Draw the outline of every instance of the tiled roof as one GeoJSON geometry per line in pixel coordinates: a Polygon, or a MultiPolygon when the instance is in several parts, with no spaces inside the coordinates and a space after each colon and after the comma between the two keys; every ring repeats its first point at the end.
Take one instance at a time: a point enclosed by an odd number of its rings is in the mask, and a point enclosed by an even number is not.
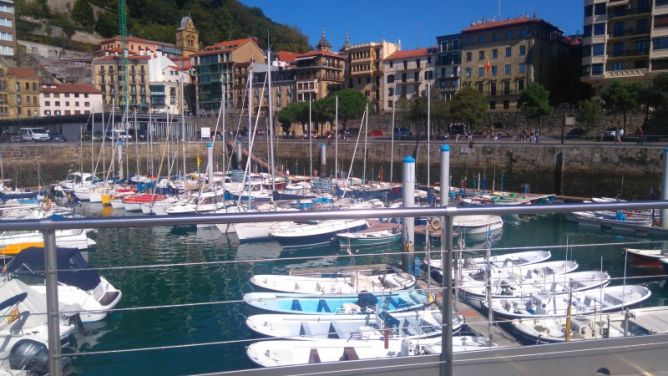
{"type": "Polygon", "coordinates": [[[13,67],[9,67],[7,70],[7,75],[10,76],[21,78],[39,78],[39,77],[36,72],[35,72],[31,69],[27,68],[13,67]]]}
{"type": "Polygon", "coordinates": [[[286,51],[278,51],[276,54],[277,59],[280,61],[291,63],[292,62],[296,59],[299,54],[297,53],[286,51]]]}
{"type": "MultiPolygon", "coordinates": [[[[119,60],[123,57],[116,55],[107,55],[109,56],[104,56],[94,59],[94,61],[112,61],[119,60]]],[[[145,55],[131,55],[126,58],[129,60],[148,61],[152,57],[145,55]]]]}
{"type": "Polygon", "coordinates": [[[190,56],[203,56],[215,54],[220,52],[233,51],[249,42],[257,44],[255,38],[243,38],[239,39],[219,42],[215,44],[208,46],[196,53],[190,56]]]}
{"type": "Polygon", "coordinates": [[[541,19],[534,17],[523,16],[521,17],[513,18],[504,20],[496,21],[485,21],[473,24],[467,28],[462,31],[463,33],[480,31],[490,29],[503,27],[514,26],[524,24],[535,23],[539,23],[546,22],[541,19]]]}
{"type": "Polygon", "coordinates": [[[419,48],[419,49],[396,51],[386,58],[385,60],[394,60],[412,58],[430,56],[432,53],[433,48],[419,48]]]}
{"type": "MultiPolygon", "coordinates": [[[[133,36],[127,36],[127,42],[131,42],[148,44],[152,44],[156,45],[176,48],[175,44],[159,41],[155,41],[141,38],[133,36]]],[[[121,41],[121,37],[119,35],[102,40],[100,44],[104,44],[113,42],[117,41],[121,41]]]]}
{"type": "Polygon", "coordinates": [[[318,50],[313,50],[315,51],[310,51],[296,56],[296,59],[300,59],[305,58],[319,56],[326,56],[338,58],[343,58],[342,56],[336,53],[330,51],[318,50]]]}
{"type": "Polygon", "coordinates": [[[46,84],[41,87],[41,92],[46,93],[73,93],[96,94],[102,93],[96,89],[92,85],[88,84],[46,84]]]}

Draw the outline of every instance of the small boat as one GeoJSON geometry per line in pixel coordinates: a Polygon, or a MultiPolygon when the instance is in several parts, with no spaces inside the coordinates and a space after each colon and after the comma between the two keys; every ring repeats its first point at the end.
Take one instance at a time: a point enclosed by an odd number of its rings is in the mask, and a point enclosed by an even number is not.
{"type": "MultiPolygon", "coordinates": [[[[571,331],[569,341],[576,341],[658,334],[668,333],[668,307],[664,306],[641,308],[620,312],[574,316],[570,321],[571,331]]],[[[511,322],[513,334],[527,344],[541,344],[566,342],[566,316],[557,318],[534,318],[518,319],[511,322]]]]}
{"type": "Polygon", "coordinates": [[[345,232],[353,232],[362,230],[367,228],[368,224],[366,220],[361,219],[359,220],[327,220],[321,221],[315,224],[309,223],[297,223],[289,228],[271,232],[271,237],[276,239],[281,245],[310,244],[315,244],[329,242],[334,234],[345,232]]]}
{"type": "Polygon", "coordinates": [[[503,228],[503,221],[500,216],[490,215],[469,215],[467,216],[455,216],[453,220],[453,229],[461,234],[468,235],[485,234],[489,232],[497,231],[503,228]]]}
{"type": "MultiPolygon", "coordinates": [[[[115,308],[122,296],[121,291],[117,289],[95,270],[85,270],[90,268],[79,250],[66,248],[57,248],[57,262],[59,266],[58,277],[58,297],[61,304],[79,307],[79,314],[83,322],[91,322],[103,320],[107,315],[109,310],[115,308]]],[[[4,268],[8,278],[21,280],[40,293],[46,296],[46,287],[44,283],[45,268],[44,261],[44,248],[32,247],[19,252],[4,268]]]]}
{"type": "Polygon", "coordinates": [[[663,271],[660,259],[668,257],[668,250],[664,249],[639,249],[625,248],[624,251],[627,257],[628,265],[634,268],[658,271],[663,271]]]}
{"type": "MultiPolygon", "coordinates": [[[[247,327],[252,331],[262,336],[286,339],[305,340],[328,339],[355,340],[382,340],[386,337],[391,338],[404,338],[413,339],[439,336],[443,325],[440,310],[416,310],[418,311],[389,314],[383,312],[364,315],[355,314],[351,315],[303,315],[281,314],[262,314],[249,316],[246,321],[247,327]]],[[[458,332],[465,321],[462,316],[453,316],[453,332],[458,332]]]]}
{"type": "MultiPolygon", "coordinates": [[[[404,339],[389,339],[386,347],[383,340],[366,341],[362,340],[333,340],[295,341],[273,340],[256,342],[247,347],[246,352],[251,361],[260,366],[265,367],[298,365],[320,363],[402,357],[419,355],[440,354],[441,350],[441,338],[427,338],[414,340],[404,339]]],[[[484,350],[490,347],[487,340],[481,337],[463,336],[452,337],[453,352],[484,350]]]]}
{"type": "MultiPolygon", "coordinates": [[[[122,201],[125,210],[129,212],[137,211],[141,211],[142,204],[150,203],[164,200],[166,197],[162,195],[154,194],[135,194],[137,195],[128,196],[123,198],[122,201]]],[[[113,206],[113,199],[112,201],[112,208],[113,206]]]]}
{"type": "MultiPolygon", "coordinates": [[[[495,279],[492,284],[491,289],[492,298],[502,298],[515,297],[519,298],[542,293],[559,294],[566,294],[570,292],[582,291],[609,285],[611,279],[608,273],[600,271],[582,271],[558,275],[554,275],[536,278],[524,279],[508,278],[510,279],[495,279]]],[[[462,297],[469,301],[478,301],[487,298],[486,284],[483,280],[475,284],[470,282],[462,285],[459,290],[462,297]]]]}
{"type": "Polygon", "coordinates": [[[370,270],[350,271],[343,271],[335,273],[315,273],[311,275],[255,275],[249,280],[255,287],[271,291],[298,293],[315,295],[322,294],[356,294],[363,291],[368,292],[385,293],[412,288],[417,281],[412,274],[396,270],[368,271],[370,270]]]}
{"type": "MultiPolygon", "coordinates": [[[[43,234],[37,231],[28,232],[18,231],[7,231],[0,234],[0,254],[5,255],[14,255],[29,247],[43,247],[43,234]]],[[[88,233],[95,232],[91,229],[68,229],[64,230],[55,230],[56,244],[59,247],[67,248],[86,249],[96,244],[96,242],[88,237],[88,233]]]]}
{"type": "Polygon", "coordinates": [[[341,248],[356,247],[371,246],[391,244],[400,242],[402,238],[402,234],[400,231],[384,230],[380,230],[378,231],[366,231],[350,233],[340,233],[336,234],[336,238],[341,248]]]}
{"type": "Polygon", "coordinates": [[[200,213],[209,213],[223,208],[226,206],[224,196],[224,191],[220,190],[221,191],[209,191],[192,195],[190,198],[184,200],[173,204],[165,209],[165,213],[168,215],[176,215],[200,213]]]}
{"type": "MultiPolygon", "coordinates": [[[[643,302],[651,296],[651,292],[647,287],[636,285],[627,285],[625,286],[615,286],[576,292],[572,293],[571,305],[572,315],[582,315],[620,310],[643,302]]],[[[542,293],[522,298],[500,298],[492,301],[492,308],[497,319],[509,319],[551,317],[562,317],[567,315],[567,308],[569,304],[569,294],[559,294],[542,293]]],[[[487,309],[487,304],[484,300],[480,303],[487,309]]]]}
{"type": "Polygon", "coordinates": [[[279,313],[320,315],[325,314],[362,314],[377,311],[381,309],[388,313],[408,311],[419,309],[432,303],[434,297],[417,290],[408,290],[387,294],[361,293],[357,295],[344,295],[310,296],[302,294],[288,293],[255,292],[247,293],[243,296],[244,302],[254,308],[265,311],[279,313]]]}
{"type": "MultiPolygon", "coordinates": [[[[551,258],[551,251],[536,250],[534,251],[525,251],[491,256],[488,261],[486,257],[475,257],[465,258],[463,267],[469,269],[478,267],[482,264],[486,264],[489,262],[494,268],[504,268],[515,267],[534,264],[544,262],[551,258]]],[[[438,269],[442,268],[442,261],[438,259],[436,260],[430,260],[429,265],[433,268],[438,269]]]]}

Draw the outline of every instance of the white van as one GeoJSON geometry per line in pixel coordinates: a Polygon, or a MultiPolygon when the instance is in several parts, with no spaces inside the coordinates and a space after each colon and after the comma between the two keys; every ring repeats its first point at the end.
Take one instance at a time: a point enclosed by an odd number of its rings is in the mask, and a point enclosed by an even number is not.
{"type": "Polygon", "coordinates": [[[128,134],[129,133],[125,130],[119,129],[115,129],[106,132],[106,139],[111,141],[122,140],[126,141],[132,139],[132,136],[128,134]]]}
{"type": "Polygon", "coordinates": [[[20,128],[21,140],[25,142],[35,141],[38,142],[46,142],[50,140],[50,137],[47,131],[42,128],[20,128]]]}

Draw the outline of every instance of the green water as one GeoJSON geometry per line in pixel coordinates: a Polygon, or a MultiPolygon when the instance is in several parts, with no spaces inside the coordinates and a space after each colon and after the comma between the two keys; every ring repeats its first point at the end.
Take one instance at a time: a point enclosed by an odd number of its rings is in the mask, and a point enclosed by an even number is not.
{"type": "MultiPolygon", "coordinates": [[[[206,229],[157,227],[153,228],[101,229],[96,234],[97,246],[89,251],[90,265],[97,267],[226,261],[240,261],[240,263],[199,266],[160,267],[134,270],[105,270],[100,272],[124,294],[119,307],[132,307],[237,300],[252,289],[248,281],[253,274],[283,273],[292,268],[349,264],[348,256],[335,261],[322,256],[342,254],[337,247],[306,248],[285,253],[278,244],[273,242],[239,245],[237,239],[222,234],[214,228],[206,229]],[[276,257],[309,257],[309,260],[291,260],[250,264],[244,260],[276,257]]],[[[244,323],[247,311],[241,302],[182,308],[156,309],[113,313],[106,321],[89,326],[90,333],[76,344],[79,351],[101,351],[246,339],[252,338],[244,323]]],[[[246,342],[218,345],[172,350],[161,350],[86,356],[73,358],[73,373],[91,375],[147,374],[178,375],[249,368],[253,366],[245,355],[246,342]]],[[[551,215],[515,224],[506,224],[501,237],[493,247],[540,246],[559,245],[567,243],[578,244],[637,241],[642,239],[583,229],[565,221],[561,215],[551,215]]],[[[573,248],[573,256],[580,264],[579,270],[599,269],[603,257],[603,267],[614,277],[624,276],[624,258],[620,246],[573,248]]],[[[643,280],[642,284],[652,288],[653,296],[648,305],[665,304],[668,293],[662,280],[643,280]]],[[[382,256],[383,248],[370,251],[359,251],[373,255],[356,258],[356,264],[400,261],[396,256],[382,256]]],[[[100,215],[100,207],[80,206],[76,211],[89,215],[100,215]]],[[[553,250],[553,259],[564,259],[565,250],[553,250]]],[[[103,213],[115,215],[122,212],[103,213]]]]}

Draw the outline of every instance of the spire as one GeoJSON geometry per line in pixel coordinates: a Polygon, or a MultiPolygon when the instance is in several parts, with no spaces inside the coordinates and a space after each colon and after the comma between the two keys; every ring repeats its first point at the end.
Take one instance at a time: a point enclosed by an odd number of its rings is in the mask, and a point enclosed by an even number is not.
{"type": "Polygon", "coordinates": [[[332,50],[331,49],[331,44],[327,41],[325,33],[325,29],[323,27],[321,34],[321,38],[316,47],[317,50],[328,51],[332,50]]]}
{"type": "Polygon", "coordinates": [[[349,32],[346,32],[345,36],[344,49],[346,50],[350,48],[350,39],[349,32]]]}

